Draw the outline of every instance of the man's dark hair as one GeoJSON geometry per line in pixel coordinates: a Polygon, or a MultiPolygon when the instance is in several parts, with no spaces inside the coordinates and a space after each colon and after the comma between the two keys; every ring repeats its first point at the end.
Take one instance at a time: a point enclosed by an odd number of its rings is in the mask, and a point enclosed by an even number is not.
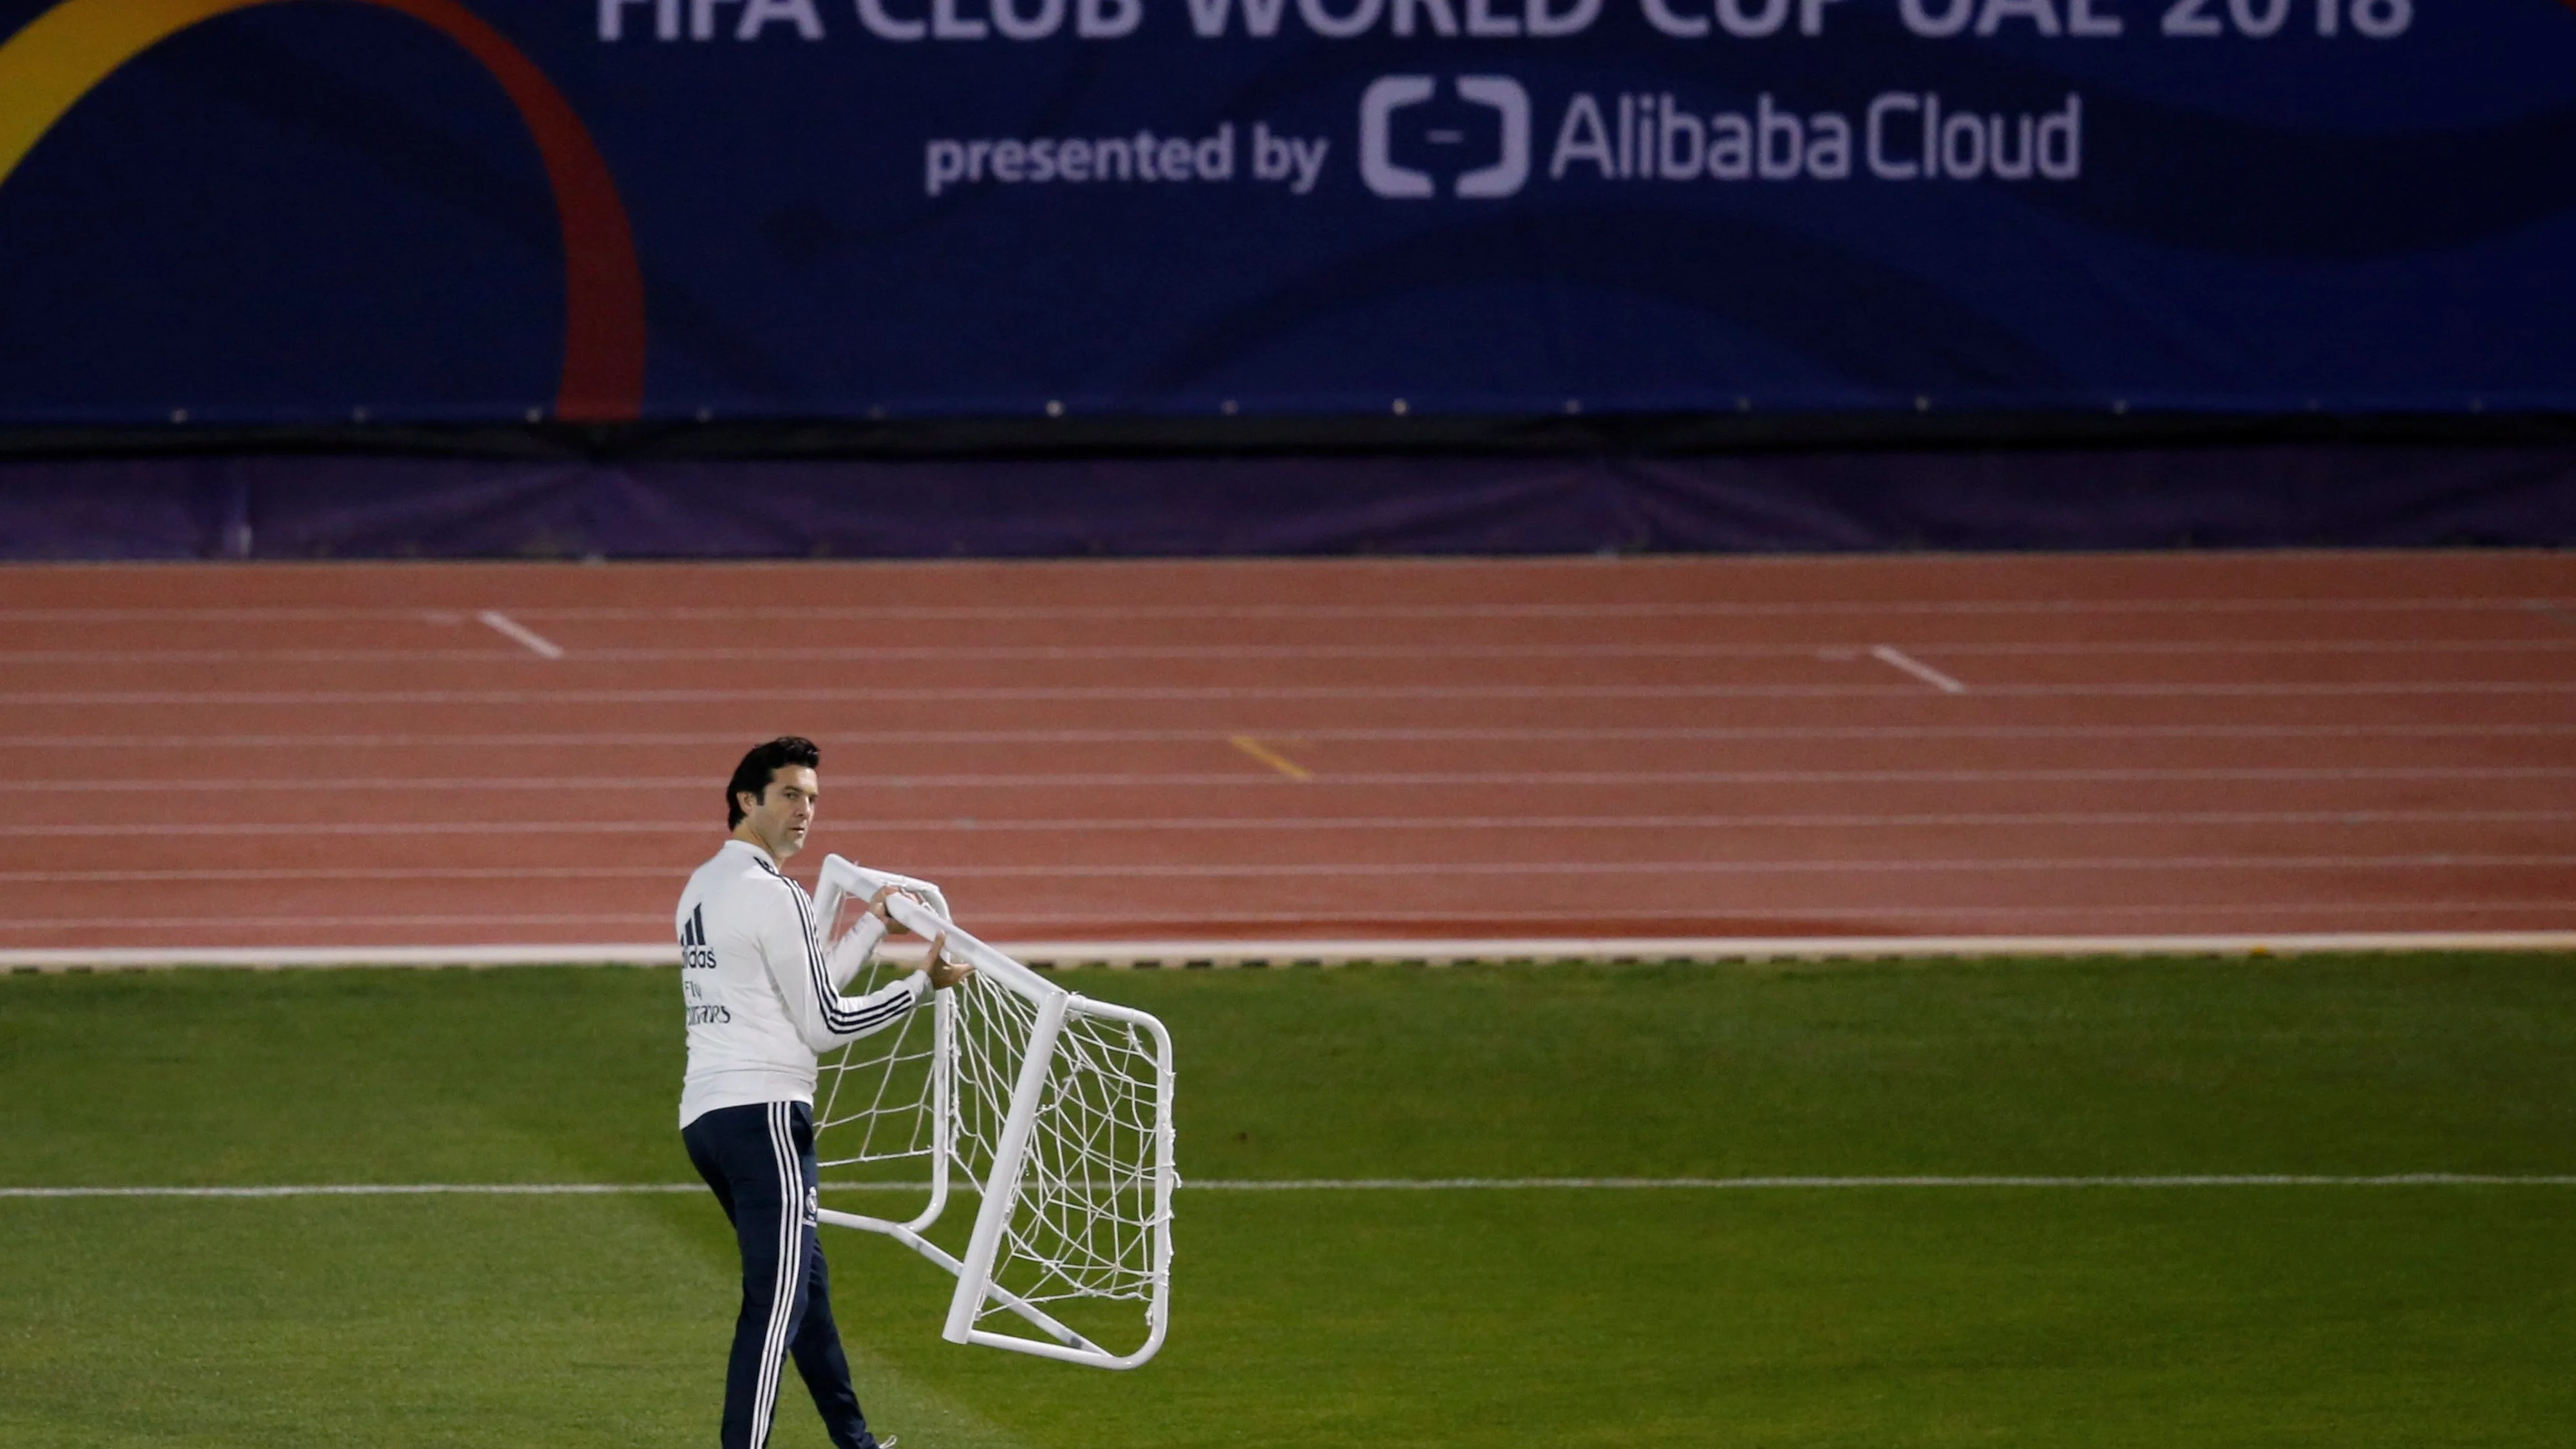
{"type": "Polygon", "coordinates": [[[745,814],[739,802],[739,795],[746,793],[762,800],[777,769],[788,766],[819,767],[819,747],[809,739],[795,736],[782,736],[756,746],[744,756],[734,772],[726,792],[729,829],[739,825],[745,814]]]}

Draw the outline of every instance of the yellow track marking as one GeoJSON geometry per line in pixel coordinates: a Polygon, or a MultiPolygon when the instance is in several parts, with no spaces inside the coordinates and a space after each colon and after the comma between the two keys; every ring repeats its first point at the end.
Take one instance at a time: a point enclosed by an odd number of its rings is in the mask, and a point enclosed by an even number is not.
{"type": "Polygon", "coordinates": [[[1252,758],[1292,778],[1303,781],[1313,778],[1311,772],[1266,746],[1259,740],[1251,736],[1238,735],[1229,737],[1233,746],[1252,758]]]}

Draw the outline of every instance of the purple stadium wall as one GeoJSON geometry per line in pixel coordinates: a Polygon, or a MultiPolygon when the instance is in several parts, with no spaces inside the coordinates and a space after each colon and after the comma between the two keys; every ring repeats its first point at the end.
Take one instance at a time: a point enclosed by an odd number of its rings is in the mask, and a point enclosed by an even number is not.
{"type": "Polygon", "coordinates": [[[83,559],[1019,557],[1891,550],[2071,550],[2238,547],[2564,546],[2576,541],[2576,446],[2375,446],[1802,452],[1702,457],[1178,457],[1137,459],[591,462],[300,456],[0,461],[0,558],[83,559]]]}

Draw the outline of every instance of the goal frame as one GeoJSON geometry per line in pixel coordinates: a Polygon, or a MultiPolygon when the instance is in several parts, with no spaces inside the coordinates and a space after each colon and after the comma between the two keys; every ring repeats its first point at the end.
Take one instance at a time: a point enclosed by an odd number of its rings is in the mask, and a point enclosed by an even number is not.
{"type": "Polygon", "coordinates": [[[828,930],[843,896],[867,897],[886,885],[899,888],[886,904],[893,919],[924,939],[945,935],[947,956],[970,963],[983,982],[1029,1002],[1034,1015],[989,1167],[978,1180],[960,1155],[959,1012],[952,992],[935,992],[931,1064],[927,1074],[931,1127],[929,1202],[920,1213],[902,1221],[819,1207],[819,1221],[891,1237],[958,1277],[941,1334],[952,1343],[980,1345],[1106,1369],[1132,1369],[1154,1357],[1168,1333],[1172,1198],[1179,1181],[1174,1159],[1173,1049],[1167,1028],[1151,1014],[1069,992],[1011,956],[956,926],[947,913],[945,897],[930,883],[863,867],[834,854],[826,858],[817,890],[817,929],[828,930]],[[1004,1288],[994,1277],[1009,1222],[1022,1194],[1029,1153],[1058,1044],[1067,1023],[1083,1016],[1113,1022],[1142,1031],[1153,1045],[1153,1121],[1151,1131],[1150,1295],[1145,1304],[1147,1339],[1131,1353],[1114,1353],[1064,1324],[1049,1310],[1004,1288]],[[951,1176],[964,1177],[980,1200],[963,1257],[952,1255],[924,1234],[945,1212],[957,1186],[951,1176]],[[989,1306],[1009,1311],[1046,1336],[1037,1339],[976,1326],[989,1306]]]}

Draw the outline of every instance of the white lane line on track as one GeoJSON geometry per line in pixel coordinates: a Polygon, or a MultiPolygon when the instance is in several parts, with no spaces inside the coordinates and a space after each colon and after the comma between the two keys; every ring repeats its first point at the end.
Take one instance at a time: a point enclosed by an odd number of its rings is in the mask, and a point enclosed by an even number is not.
{"type": "MultiPolygon", "coordinates": [[[[2576,766],[2163,767],[1994,770],[1859,770],[1356,772],[1314,777],[1248,773],[1154,772],[978,773],[873,776],[865,780],[866,790],[1189,787],[1252,786],[1274,789],[1290,784],[1318,789],[1405,786],[1603,786],[1717,784],[1827,784],[2214,781],[2419,781],[2576,779],[2576,766]]],[[[596,792],[702,791],[706,779],[694,777],[268,778],[13,782],[13,788],[30,793],[65,794],[267,793],[280,790],[393,793],[510,793],[551,789],[596,792]]]]}
{"type": "Polygon", "coordinates": [[[634,866],[630,867],[540,867],[518,868],[434,867],[370,868],[237,868],[77,871],[0,871],[0,884],[157,883],[161,884],[278,881],[520,880],[676,879],[679,871],[673,866],[634,866]]]}
{"type": "MultiPolygon", "coordinates": [[[[583,662],[611,663],[772,660],[819,662],[1081,662],[1207,660],[1395,660],[1735,659],[1806,661],[1855,647],[1811,644],[1593,643],[1554,645],[1374,644],[1268,645],[1241,643],[1200,645],[1090,645],[719,647],[585,647],[583,662]]],[[[2576,650],[2576,638],[2552,637],[2514,640],[2437,640],[2148,641],[2117,643],[1934,643],[1918,646],[1935,652],[1986,657],[2197,656],[2567,653],[2576,650]]],[[[0,650],[0,665],[37,664],[489,662],[489,652],[463,649],[342,648],[322,649],[205,648],[0,650]]],[[[550,659],[565,657],[561,649],[495,611],[484,612],[481,621],[550,659]]],[[[1868,651],[1892,664],[1893,645],[1868,651]]]]}
{"type": "MultiPolygon", "coordinates": [[[[1699,905],[1655,909],[1582,909],[1586,923],[1634,922],[1670,930],[1669,923],[1746,921],[1773,925],[1787,918],[1812,917],[1822,924],[1869,921],[2072,919],[2091,923],[2114,917],[2171,919],[2254,918],[2276,925],[2281,918],[2319,915],[2381,917],[2411,921],[2433,916],[2552,912],[2552,931],[2576,920],[2576,898],[2414,902],[2363,901],[2145,905],[2140,904],[1889,906],[1802,903],[1749,909],[1699,905]]],[[[978,918],[1001,943],[1059,932],[1164,930],[1181,920],[1191,930],[1258,927],[1308,929],[1344,922],[1360,928],[1416,927],[1452,932],[1507,923],[1561,928],[1571,912],[1561,909],[1338,910],[1318,907],[1283,911],[1231,910],[1172,911],[1167,920],[1136,912],[992,912],[978,918]]],[[[65,918],[48,921],[0,921],[0,931],[47,929],[101,934],[153,930],[215,931],[249,929],[301,932],[315,928],[392,930],[428,927],[595,926],[643,930],[666,925],[663,911],[576,916],[526,915],[246,916],[65,918]]],[[[645,944],[619,948],[617,959],[651,962],[677,958],[677,947],[645,944]]],[[[361,964],[378,959],[365,953],[386,947],[349,947],[340,959],[361,964]]],[[[208,946],[169,948],[187,962],[203,959],[186,952],[235,949],[208,946]]],[[[1888,952],[1903,954],[1905,936],[1875,937],[1888,952]]],[[[506,948],[544,962],[545,945],[506,948]]],[[[48,957],[100,948],[30,948],[48,957]]],[[[1386,959],[1407,959],[1407,952],[1395,948],[1386,959]]],[[[1061,949],[1088,960],[1069,944],[1061,949]]]]}
{"type": "MultiPolygon", "coordinates": [[[[344,822],[153,823],[148,829],[154,837],[496,835],[529,828],[525,817],[509,820],[428,822],[344,822]]],[[[565,822],[557,828],[587,835],[616,834],[709,834],[711,828],[704,819],[684,822],[565,822]]],[[[97,825],[31,825],[0,822],[0,837],[108,838],[110,833],[97,825]]]]}
{"type": "MultiPolygon", "coordinates": [[[[1179,619],[1316,620],[1320,619],[1655,618],[1940,615],[1970,616],[2312,614],[2415,612],[2516,613],[2558,601],[2511,597],[2430,596],[2330,598],[2024,599],[1974,601],[1638,602],[1550,603],[1485,602],[1462,605],[1185,604],[1181,605],[801,605],[662,607],[574,606],[516,608],[513,613],[540,620],[627,621],[798,619],[1008,621],[1179,619]]],[[[0,623],[312,621],[418,619],[419,608],[244,607],[180,608],[0,608],[0,623]]]]}
{"type": "MultiPolygon", "coordinates": [[[[1027,820],[875,819],[868,827],[875,836],[920,833],[1286,832],[1481,831],[1726,829],[2060,828],[2253,826],[2374,827],[2390,824],[2558,824],[2576,822],[2576,810],[2316,810],[2310,811],[2090,812],[1744,815],[1234,818],[1230,817],[1088,818],[1027,820]]],[[[668,875],[668,866],[637,867],[433,868],[386,872],[296,868],[227,870],[0,871],[0,881],[148,881],[377,878],[578,878],[668,875]]],[[[202,833],[452,834],[493,831],[507,826],[486,821],[314,826],[247,822],[242,824],[174,828],[202,833]]],[[[704,821],[621,822],[607,828],[630,833],[704,833],[704,821]]],[[[95,835],[88,826],[0,827],[0,835],[95,835]]]]}
{"type": "MultiPolygon", "coordinates": [[[[726,694],[728,705],[777,704],[1088,701],[1173,703],[1281,700],[1441,700],[1786,699],[1893,700],[1919,698],[1919,691],[1894,686],[1630,685],[1568,686],[1357,686],[1057,687],[802,689],[741,688],[726,694]]],[[[704,704],[711,698],[705,689],[272,691],[39,691],[0,693],[0,707],[421,705],[474,706],[565,704],[704,704]]],[[[2576,680],[2544,681],[2399,681],[2352,683],[1988,685],[1978,689],[1982,698],[2343,698],[2380,696],[2545,695],[2576,693],[2576,680]]]]}
{"type": "Polygon", "coordinates": [[[1634,829],[2060,827],[2258,825],[2325,825],[2372,826],[2396,823],[2537,824],[2576,821],[2576,810],[2327,810],[2275,811],[2131,811],[1601,815],[1220,817],[1099,817],[1019,819],[933,819],[873,818],[867,825],[872,833],[936,832],[951,833],[1162,831],[1508,830],[1512,831],[1634,829]]]}
{"type": "MultiPolygon", "coordinates": [[[[1497,727],[1278,728],[1255,731],[1254,738],[1296,737],[1311,742],[1534,742],[1806,740],[2237,739],[2524,738],[2576,736],[2576,724],[2388,724],[2298,725],[1896,726],[1497,727]]],[[[372,748],[638,747],[685,748],[739,746],[737,733],[369,733],[122,736],[128,746],[147,749],[372,748]]],[[[830,741],[846,745],[997,745],[1109,743],[1208,743],[1226,737],[1210,729],[1078,729],[833,731],[830,741]]],[[[93,747],[96,735],[0,735],[0,748],[59,749],[93,747]]]]}
{"type": "MultiPolygon", "coordinates": [[[[1797,917],[1815,918],[1822,926],[1845,921],[1990,920],[2032,918],[2094,922],[2110,916],[2170,919],[2253,918],[2269,923],[2287,915],[2390,916],[2408,919],[2430,915],[2480,915],[2501,912],[2552,912],[2562,918],[2553,928],[2576,922],[2576,896],[2537,900],[2353,901],[2143,905],[2134,904],[1885,906],[1881,905],[1771,905],[1759,908],[1587,909],[1581,913],[1590,922],[1743,921],[1770,924],[1797,917]]],[[[1481,927],[1499,922],[1561,928],[1570,913],[1562,909],[1452,909],[1446,910],[1379,910],[1207,911],[1183,913],[1193,928],[1261,926],[1298,929],[1336,921],[1446,929],[1469,917],[1481,927]]],[[[993,919],[1011,923],[999,936],[1035,937],[1043,931],[1103,928],[1132,932],[1138,925],[1138,912],[997,912],[993,919]]],[[[1883,938],[1890,951],[1903,951],[1905,936],[1883,938]]]]}
{"type": "MultiPolygon", "coordinates": [[[[1257,1179],[1181,1179],[1180,1188],[1195,1192],[1428,1191],[1700,1191],[1908,1189],[2180,1189],[2234,1187],[2576,1187],[2576,1175],[2516,1174],[2396,1173],[2360,1175],[2292,1174],[2193,1174],[2109,1176],[1978,1175],[1840,1176],[1257,1179]]],[[[326,1184],[255,1186],[0,1186],[0,1199],[273,1199],[426,1196],[524,1197],[693,1194],[707,1191],[704,1183],[590,1184],[505,1184],[326,1184]]],[[[924,1193],[926,1185],[823,1181],[826,1192],[924,1193]]]]}
{"type": "Polygon", "coordinates": [[[2202,869],[2273,870],[2511,868],[2576,866],[2576,854],[2420,854],[2381,856],[2245,856],[1958,858],[1935,860],[1877,859],[1603,862],[1458,862],[1412,861],[1369,864],[1338,862],[1262,865],[1205,864],[957,866],[924,868],[938,878],[1279,878],[1399,875],[1444,877],[1846,873],[2065,872],[2202,869]]]}
{"type": "Polygon", "coordinates": [[[1957,679],[1916,659],[1892,645],[1875,645],[1868,650],[1871,656],[1948,694],[1966,694],[1968,688],[1957,679]]]}
{"type": "Polygon", "coordinates": [[[484,610],[477,614],[478,620],[489,628],[518,643],[532,653],[549,660],[559,660],[565,657],[565,652],[560,646],[497,610],[484,610]]]}
{"type": "Polygon", "coordinates": [[[151,917],[122,914],[110,917],[72,917],[49,920],[0,920],[0,932],[40,929],[114,931],[149,929],[298,929],[308,927],[357,928],[397,928],[450,927],[496,929],[511,927],[618,926],[632,928],[648,923],[637,913],[557,914],[465,914],[226,916],[151,917]]]}
{"type": "MultiPolygon", "coordinates": [[[[1613,965],[1665,962],[1755,964],[2122,957],[2194,959],[2346,954],[2576,951],[2576,930],[2544,929],[2283,930],[2276,911],[2264,934],[2071,934],[1961,935],[1903,934],[1679,937],[1638,933],[1607,937],[1441,937],[1426,932],[1397,938],[1286,938],[1243,935],[1189,940],[1094,937],[1053,941],[1027,936],[998,940],[1000,950],[1044,967],[1244,968],[1381,962],[1418,965],[1585,962],[1613,965]]],[[[17,973],[202,967],[271,969],[568,966],[678,967],[680,949],[666,941],[535,945],[167,947],[0,948],[0,966],[17,973]]],[[[2264,908],[2210,907],[2200,915],[2254,915],[2264,908]]],[[[2184,914],[2194,907],[2124,911],[2124,915],[2184,914]]],[[[2299,915],[2352,915],[2347,909],[2308,908],[2299,915]]],[[[2456,902],[2426,909],[2457,915],[2456,902]]],[[[1670,917],[1655,922],[1656,929],[1671,930],[1670,917]]]]}
{"type": "Polygon", "coordinates": [[[1078,878],[1211,878],[1573,876],[1900,873],[2153,871],[2190,869],[2273,870],[2513,868],[2576,866],[2576,854],[2506,855],[2432,854],[2392,856],[2244,856],[1957,858],[1934,860],[1879,859],[1605,862],[1337,862],[1259,865],[1204,864],[960,866],[922,867],[927,875],[941,879],[1078,878]]]}
{"type": "MultiPolygon", "coordinates": [[[[2539,900],[2353,901],[2143,905],[2126,904],[1885,906],[1797,904],[1747,908],[1585,909],[1581,915],[1590,923],[1638,923],[1652,930],[1669,930],[1673,922],[1748,922],[1773,930],[1784,920],[1805,918],[1840,931],[1851,921],[1898,923],[1897,930],[1917,921],[2069,920],[2090,925],[2112,917],[2198,922],[2213,919],[2252,920],[2249,928],[2284,933],[2283,918],[2323,916],[2416,920],[2436,916],[2485,916],[2503,912],[2552,914],[2548,930],[2561,935],[2576,922],[2576,896],[2539,900]]],[[[1455,908],[1446,910],[1317,910],[1172,912],[1193,930],[1266,928],[1295,931],[1341,922],[1369,929],[1404,928],[1416,935],[1461,930],[1460,921],[1471,920],[1480,933],[1497,924],[1562,929],[1570,913],[1564,910],[1455,908]]],[[[998,938],[1032,940],[1065,932],[1106,938],[1108,933],[1131,934],[1142,928],[1138,912],[1002,912],[992,916],[998,938]]],[[[1890,954],[1904,954],[1908,935],[1871,936],[1890,954]]],[[[1404,950],[1387,951],[1382,959],[1411,959],[1404,950]]],[[[1285,947],[1271,955],[1291,959],[1298,953],[1285,947]]],[[[1069,944],[1061,954],[1087,960],[1069,944]]],[[[676,960],[677,948],[657,948],[676,960]]]]}
{"type": "MultiPolygon", "coordinates": [[[[876,819],[869,824],[873,833],[1000,833],[1226,831],[1449,830],[1632,829],[2056,827],[2243,825],[2374,826],[2395,823],[2561,823],[2576,818],[2576,811],[2500,811],[2313,810],[2307,811],[2145,812],[1972,812],[1901,814],[1733,814],[1462,817],[1171,817],[1044,819],[876,819]]],[[[155,836],[371,836],[489,834],[527,825],[517,821],[156,823],[149,828],[155,836]]],[[[705,820],[579,822],[576,829],[591,834],[706,834],[705,820]]],[[[103,833],[97,825],[0,823],[0,837],[98,838],[103,833]]]]}
{"type": "MultiPolygon", "coordinates": [[[[940,880],[1099,878],[1248,878],[1427,876],[1597,876],[1690,874],[2149,871],[2173,869],[2281,870],[2510,868],[2576,866],[2576,855],[2494,855],[2439,853],[2392,856],[1953,857],[1936,860],[1885,859],[1632,861],[1307,863],[1275,864],[1142,863],[1138,864],[922,865],[914,868],[940,880]]],[[[165,883],[283,880],[391,881],[408,880],[673,879],[674,867],[563,867],[557,868],[222,869],[150,871],[0,871],[0,884],[165,883]]],[[[0,931],[16,927],[0,920],[0,931]]]]}

